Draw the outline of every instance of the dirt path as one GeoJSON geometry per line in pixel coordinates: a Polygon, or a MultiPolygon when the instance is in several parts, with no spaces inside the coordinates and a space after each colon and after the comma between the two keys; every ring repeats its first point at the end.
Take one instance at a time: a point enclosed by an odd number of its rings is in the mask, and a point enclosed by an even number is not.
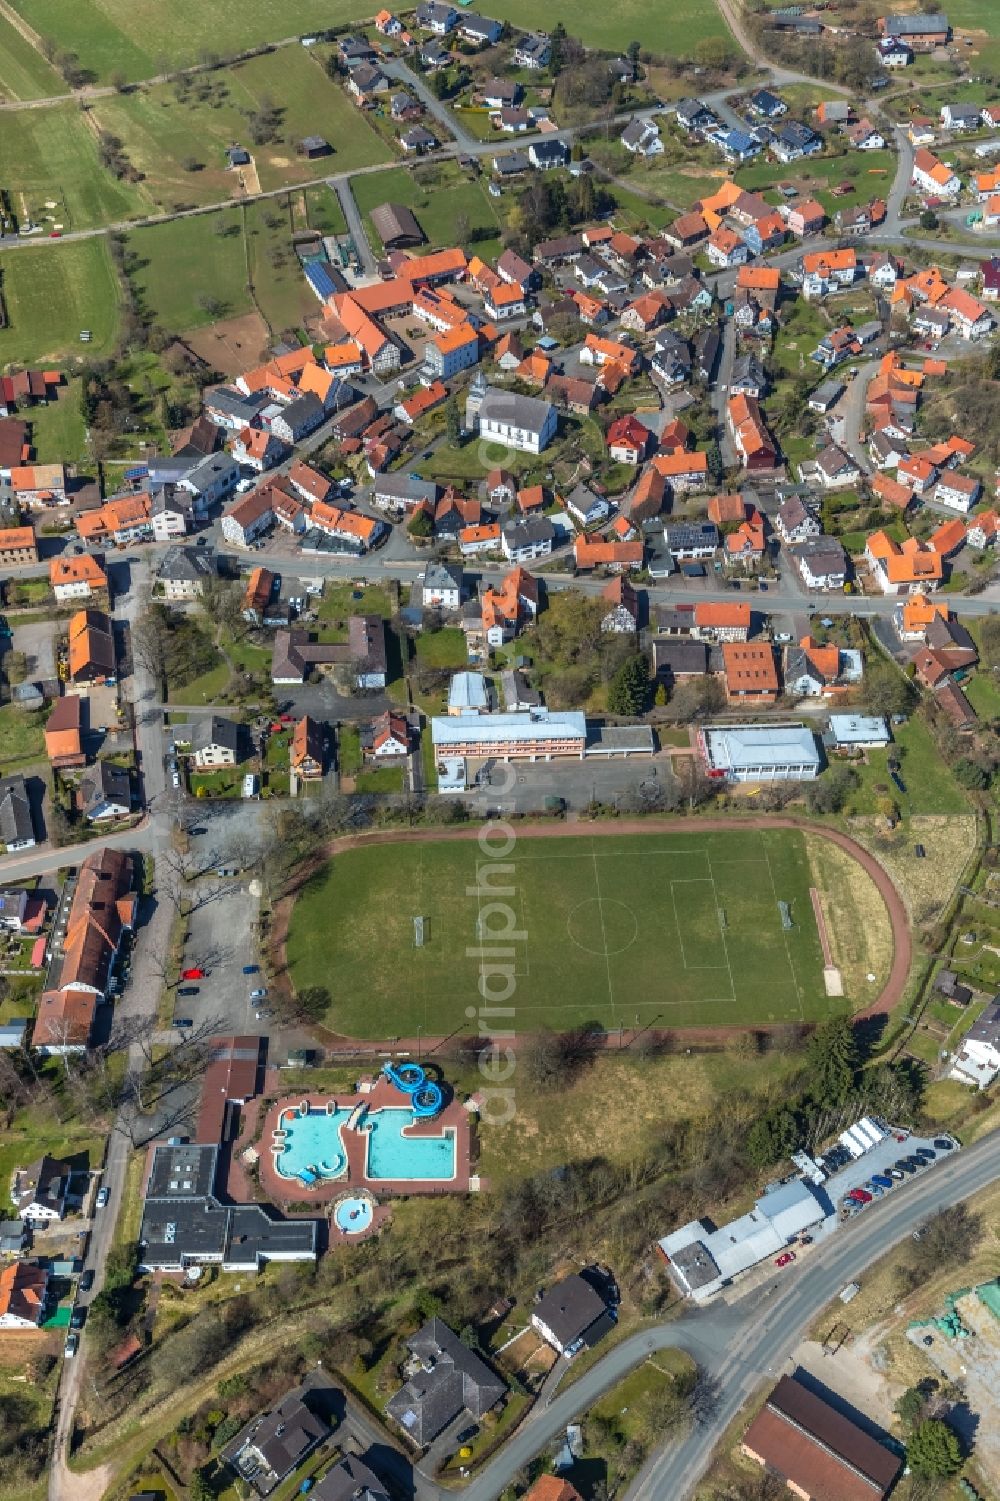
{"type": "MultiPolygon", "coordinates": [[[[692,830],[709,833],[780,828],[801,830],[831,841],[852,857],[872,879],[886,905],[893,934],[893,959],[887,982],[874,1002],[855,1014],[857,1020],[889,1014],[903,996],[914,952],[906,906],[885,869],[871,853],[844,832],[792,815],[694,818],[679,816],[624,819],[595,822],[565,822],[519,823],[513,827],[518,838],[594,838],[692,830]]],[[[290,915],[298,890],[326,860],[363,846],[477,840],[481,825],[475,823],[458,828],[390,830],[334,838],[299,872],[294,889],[276,903],[270,943],[273,983],[291,999],[286,947],[290,915]]],[[[317,1027],[317,1037],[326,1047],[348,1047],[361,1052],[385,1053],[385,1040],[354,1040],[317,1027]]],[[[699,1027],[670,1029],[684,1032],[685,1039],[716,1039],[731,1036],[738,1027],[699,1027]]],[[[433,1051],[449,1039],[425,1037],[421,1039],[396,1039],[394,1049],[433,1051]]],[[[752,1030],[771,1030],[766,1025],[752,1030]]]]}

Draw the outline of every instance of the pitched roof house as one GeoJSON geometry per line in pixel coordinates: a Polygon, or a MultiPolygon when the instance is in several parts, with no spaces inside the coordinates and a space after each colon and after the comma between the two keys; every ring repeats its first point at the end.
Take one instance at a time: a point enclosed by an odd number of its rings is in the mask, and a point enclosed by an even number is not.
{"type": "Polygon", "coordinates": [[[464,1411],[477,1421],[500,1402],[507,1390],[505,1383],[481,1358],[467,1347],[443,1320],[434,1317],[407,1341],[416,1366],[404,1385],[387,1403],[386,1411],[417,1446],[424,1447],[464,1411]]]}

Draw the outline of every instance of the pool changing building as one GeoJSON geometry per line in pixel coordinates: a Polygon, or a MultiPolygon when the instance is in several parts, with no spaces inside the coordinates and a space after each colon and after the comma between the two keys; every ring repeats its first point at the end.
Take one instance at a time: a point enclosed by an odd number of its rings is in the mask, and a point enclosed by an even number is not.
{"type": "Polygon", "coordinates": [[[797,1177],[772,1189],[759,1198],[751,1212],[717,1229],[709,1220],[693,1221],[660,1240],[657,1245],[680,1292],[702,1303],[745,1271],[781,1251],[801,1233],[832,1215],[835,1211],[822,1189],[797,1177]]]}
{"type": "Polygon", "coordinates": [[[707,775],[710,779],[745,783],[812,780],[818,775],[822,762],[815,735],[804,723],[794,722],[773,725],[747,724],[698,730],[698,745],[707,775]]]}

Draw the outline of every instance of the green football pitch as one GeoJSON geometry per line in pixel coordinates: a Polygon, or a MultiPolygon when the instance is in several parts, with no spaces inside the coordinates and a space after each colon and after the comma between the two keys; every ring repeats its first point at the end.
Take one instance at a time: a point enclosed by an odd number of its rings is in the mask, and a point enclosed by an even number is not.
{"type": "MultiPolygon", "coordinates": [[[[728,1025],[823,1019],[839,1006],[824,994],[821,950],[809,892],[811,871],[802,834],[794,829],[705,833],[693,826],[689,833],[517,840],[509,857],[493,859],[473,840],[363,846],[336,857],[302,889],[292,914],[287,951],[291,978],[297,989],[323,984],[332,996],[327,1025],[341,1034],[368,1039],[441,1035],[476,1028],[484,964],[510,966],[515,1030],[561,1029],[595,1021],[607,1027],[728,1025]],[[483,958],[482,949],[510,950],[483,958]],[[513,927],[518,937],[494,936],[513,927]]],[[[496,998],[508,983],[497,977],[490,982],[496,998]]]]}

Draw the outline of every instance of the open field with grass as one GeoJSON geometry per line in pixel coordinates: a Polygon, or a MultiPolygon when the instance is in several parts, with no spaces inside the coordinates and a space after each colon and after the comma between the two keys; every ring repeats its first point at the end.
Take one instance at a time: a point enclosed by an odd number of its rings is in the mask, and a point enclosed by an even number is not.
{"type": "Polygon", "coordinates": [[[965,31],[971,38],[974,45],[969,51],[970,59],[975,59],[977,66],[996,70],[1000,65],[1000,12],[994,0],[957,0],[948,6],[948,16],[955,34],[965,31]]]}
{"type": "Polygon", "coordinates": [[[879,994],[889,975],[893,956],[893,939],[889,914],[872,880],[842,847],[819,836],[807,834],[805,840],[814,884],[821,894],[821,903],[834,961],[843,978],[845,994],[853,1009],[859,1007],[879,994]]]}
{"type": "Polygon", "coordinates": [[[896,802],[904,815],[940,815],[969,813],[968,798],[955,780],[949,767],[942,757],[923,718],[914,713],[903,725],[893,727],[893,744],[889,749],[868,751],[865,763],[856,767],[862,782],[851,797],[846,811],[853,815],[877,812],[878,788],[884,788],[896,802]],[[904,794],[891,782],[887,765],[890,750],[900,762],[900,776],[906,789],[904,794]]]}
{"type": "Polygon", "coordinates": [[[76,230],[124,220],[143,211],[146,202],[139,187],[117,181],[99,160],[96,125],[74,103],[43,108],[4,113],[0,141],[0,182],[10,193],[12,204],[23,224],[27,219],[55,230],[76,230]]]}
{"type": "Polygon", "coordinates": [[[887,151],[856,152],[832,157],[813,157],[788,164],[764,162],[753,163],[736,170],[735,179],[740,186],[766,194],[780,182],[793,182],[804,196],[815,197],[831,217],[838,209],[848,208],[877,196],[884,196],[891,185],[895,169],[895,154],[887,151]],[[853,184],[853,190],[837,198],[829,190],[841,182],[853,184]]]}
{"type": "Polygon", "coordinates": [[[45,758],[43,727],[45,715],[35,712],[26,713],[15,705],[9,704],[0,710],[0,774],[7,775],[45,758]]]}
{"type": "Polygon", "coordinates": [[[81,378],[75,378],[59,389],[57,399],[31,409],[30,414],[32,443],[35,450],[35,460],[40,463],[60,462],[82,463],[87,457],[86,427],[80,402],[81,378]]]}
{"type": "Polygon", "coordinates": [[[130,236],[129,245],[141,262],[130,278],[144,308],[165,328],[175,333],[212,323],[216,318],[245,313],[250,309],[241,209],[235,208],[218,213],[139,229],[130,236]]]}
{"type": "MultiPolygon", "coordinates": [[[[132,80],[150,77],[174,66],[192,65],[205,57],[305,34],[309,29],[358,23],[358,6],[349,0],[299,0],[292,11],[269,0],[217,0],[210,8],[195,0],[177,0],[168,8],[158,0],[76,0],[68,7],[60,0],[13,0],[14,7],[40,34],[77,53],[85,66],[102,82],[119,72],[132,80]]],[[[542,18],[531,0],[498,0],[492,13],[516,26],[536,31],[543,23],[549,31],[558,21],[587,44],[611,51],[622,51],[636,38],[653,52],[689,57],[702,38],[730,36],[714,4],[690,0],[672,0],[671,6],[651,10],[639,0],[622,0],[613,8],[593,0],[557,0],[542,18]]]]}
{"type": "Polygon", "coordinates": [[[66,91],[66,86],[59,74],[4,16],[0,21],[0,100],[26,100],[51,97],[66,91]]]}
{"type": "Polygon", "coordinates": [[[370,221],[371,210],[383,202],[395,202],[411,208],[427,238],[429,249],[457,244],[456,222],[463,216],[471,230],[486,229],[496,237],[476,242],[471,248],[482,257],[487,259],[500,252],[499,223],[493,204],[480,180],[470,180],[454,162],[421,165],[415,169],[401,167],[352,179],[351,188],[362,215],[371,245],[378,252],[383,247],[370,221]]]}
{"type": "MultiPolygon", "coordinates": [[[[596,1020],[608,1028],[639,1023],[661,1027],[816,1019],[831,1014],[821,981],[821,955],[809,896],[810,868],[802,834],[789,830],[689,833],[564,840],[521,839],[503,884],[513,886],[518,937],[513,946],[518,1031],[545,1025],[564,1028],[596,1020]],[[783,929],[777,901],[791,904],[793,927],[783,929]]],[[[466,1007],[475,999],[480,973],[477,944],[497,921],[487,894],[478,902],[475,892],[482,857],[475,842],[441,842],[361,848],[337,857],[306,885],[294,909],[288,943],[289,969],[297,988],[325,983],[336,999],[326,1024],[352,1036],[431,1035],[465,1025],[466,1007]],[[413,917],[424,916],[427,934],[423,948],[414,947],[413,917]],[[369,960],[374,943],[385,958],[376,975],[369,960]],[[409,983],[401,990],[397,977],[405,970],[409,983]],[[339,913],[332,935],[329,913],[339,913]]]]}
{"type": "Polygon", "coordinates": [[[301,47],[287,48],[181,84],[165,84],[103,99],[94,104],[93,115],[103,129],[121,138],[132,163],[144,174],[142,191],[150,207],[160,210],[215,202],[240,193],[240,174],[228,168],[225,150],[238,141],[252,153],[259,187],[264,191],[388,160],[393,155],[343,89],[332,81],[318,61],[301,47]],[[249,132],[249,115],[259,112],[265,99],[277,107],[280,117],[277,140],[254,147],[249,132]],[[313,162],[298,153],[299,142],[309,134],[322,134],[334,149],[332,154],[313,162]]]}

